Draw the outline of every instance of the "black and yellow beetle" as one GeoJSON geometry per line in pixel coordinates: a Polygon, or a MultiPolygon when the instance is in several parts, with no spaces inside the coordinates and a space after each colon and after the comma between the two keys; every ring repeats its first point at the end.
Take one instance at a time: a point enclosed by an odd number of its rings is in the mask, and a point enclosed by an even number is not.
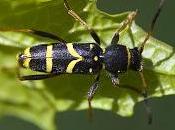
{"type": "Polygon", "coordinates": [[[19,75],[19,80],[38,80],[48,78],[62,74],[68,73],[83,74],[89,74],[96,75],[96,78],[93,84],[90,88],[88,92],[88,98],[90,109],[91,107],[91,101],[98,87],[99,80],[100,76],[100,73],[103,68],[108,72],[114,85],[119,85],[119,80],[118,78],[119,74],[126,72],[129,69],[139,72],[142,78],[143,86],[144,87],[143,91],[143,95],[147,98],[146,87],[146,83],[144,79],[142,71],[143,69],[142,53],[146,42],[149,38],[152,32],[157,19],[161,11],[164,0],[161,0],[159,7],[152,20],[150,32],[146,36],[145,40],[141,43],[140,47],[137,47],[130,49],[124,45],[118,44],[119,38],[119,33],[126,27],[130,26],[136,15],[138,11],[134,11],[129,14],[126,20],[121,23],[121,27],[116,31],[111,41],[111,44],[103,50],[100,46],[100,39],[94,30],[87,25],[71,8],[66,0],[64,0],[64,4],[68,12],[74,19],[78,21],[88,30],[95,41],[94,43],[68,43],[59,37],[49,33],[35,30],[19,30],[17,31],[33,33],[37,35],[51,38],[58,41],[58,42],[50,44],[45,44],[33,46],[24,50],[24,51],[17,56],[19,66],[25,68],[30,69],[34,71],[45,72],[46,74],[35,75],[31,75],[23,76],[19,75]]]}

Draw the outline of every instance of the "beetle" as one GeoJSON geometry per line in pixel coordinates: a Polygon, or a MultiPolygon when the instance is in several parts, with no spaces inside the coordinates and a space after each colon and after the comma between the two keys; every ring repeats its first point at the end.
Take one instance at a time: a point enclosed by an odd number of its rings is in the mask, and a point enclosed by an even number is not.
{"type": "MultiPolygon", "coordinates": [[[[153,31],[155,24],[163,6],[164,0],[161,0],[160,4],[156,13],[155,14],[151,23],[151,27],[144,40],[139,47],[129,48],[126,46],[118,43],[120,36],[120,32],[127,27],[131,26],[132,22],[137,14],[137,10],[132,12],[128,14],[127,18],[121,23],[121,25],[114,34],[111,41],[110,45],[103,50],[100,46],[100,39],[96,32],[84,21],[74,12],[66,0],[64,0],[64,4],[67,11],[69,15],[79,22],[80,24],[84,26],[86,30],[90,33],[95,42],[93,43],[82,43],[76,42],[72,43],[68,43],[61,38],[53,34],[46,32],[31,29],[27,29],[15,30],[21,32],[27,32],[41,36],[48,37],[52,39],[57,40],[57,42],[49,44],[42,44],[30,47],[26,49],[21,53],[17,55],[17,59],[19,67],[30,69],[34,71],[45,72],[45,74],[33,75],[27,75],[23,76],[19,74],[18,76],[20,80],[39,80],[49,78],[63,74],[67,73],[70,74],[72,73],[77,74],[86,74],[95,75],[96,77],[93,83],[88,92],[87,96],[90,110],[91,108],[91,101],[99,85],[100,73],[103,68],[107,71],[114,85],[119,85],[119,75],[126,72],[130,69],[139,73],[141,77],[143,85],[143,89],[142,93],[145,98],[145,102],[146,104],[147,92],[147,87],[146,82],[143,75],[143,59],[142,54],[145,45],[147,41],[151,35],[153,31]]],[[[149,121],[151,123],[151,117],[149,121]]]]}

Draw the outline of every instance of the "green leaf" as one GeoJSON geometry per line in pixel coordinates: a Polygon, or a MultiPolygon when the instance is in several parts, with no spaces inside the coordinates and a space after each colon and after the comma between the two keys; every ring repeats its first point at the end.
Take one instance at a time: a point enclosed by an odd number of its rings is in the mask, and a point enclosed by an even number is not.
{"type": "MultiPolygon", "coordinates": [[[[16,32],[1,32],[0,35],[0,85],[0,115],[13,115],[24,119],[34,123],[42,129],[55,130],[54,117],[57,112],[72,110],[80,110],[88,108],[86,97],[88,89],[92,85],[94,77],[93,76],[79,75],[62,75],[56,78],[39,81],[26,81],[20,82],[16,77],[16,61],[15,57],[23,48],[38,44],[52,42],[53,40],[42,38],[27,34],[16,32]]],[[[20,0],[0,0],[0,28],[16,28],[20,29],[27,28],[32,28],[54,33],[69,42],[94,42],[87,31],[83,27],[67,14],[62,0],[30,0],[26,1],[20,0]]],[[[175,60],[174,48],[164,43],[153,38],[150,38],[143,53],[144,61],[144,73],[149,89],[148,88],[149,97],[161,97],[165,95],[175,94],[175,60]]],[[[139,75],[135,72],[130,71],[127,73],[120,76],[120,87],[114,88],[110,80],[104,71],[101,77],[101,82],[100,87],[93,100],[93,107],[98,109],[109,110],[124,116],[129,116],[133,114],[133,108],[135,104],[144,99],[141,95],[129,89],[123,88],[126,86],[131,86],[138,89],[141,89],[142,85],[139,75]]],[[[71,0],[70,4],[77,13],[92,27],[96,30],[102,41],[102,47],[104,48],[109,45],[112,37],[115,31],[120,24],[127,16],[129,12],[125,12],[121,14],[109,15],[97,9],[95,0],[80,0],[82,1],[71,0]]],[[[139,45],[144,39],[146,34],[142,29],[133,22],[131,27],[131,31],[125,31],[121,34],[120,43],[129,47],[132,48],[139,45]]]]}

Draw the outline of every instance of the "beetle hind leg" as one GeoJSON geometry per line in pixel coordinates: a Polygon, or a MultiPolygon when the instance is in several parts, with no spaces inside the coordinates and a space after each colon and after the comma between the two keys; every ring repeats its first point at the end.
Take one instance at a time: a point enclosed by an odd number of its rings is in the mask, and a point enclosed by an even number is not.
{"type": "Polygon", "coordinates": [[[9,31],[14,32],[28,33],[42,37],[49,38],[53,40],[55,40],[65,43],[67,42],[58,36],[49,32],[42,31],[33,29],[12,29],[6,28],[8,29],[0,29],[0,31],[5,32],[9,31]]]}
{"type": "Polygon", "coordinates": [[[23,81],[28,80],[39,80],[51,78],[56,76],[60,74],[39,74],[37,75],[30,75],[22,76],[18,76],[19,80],[23,81]]]}

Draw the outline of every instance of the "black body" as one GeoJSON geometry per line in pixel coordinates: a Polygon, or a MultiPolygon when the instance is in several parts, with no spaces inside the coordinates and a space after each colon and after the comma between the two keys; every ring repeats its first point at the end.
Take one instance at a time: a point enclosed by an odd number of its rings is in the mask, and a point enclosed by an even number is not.
{"type": "Polygon", "coordinates": [[[67,43],[67,44],[60,42],[56,43],[42,45],[39,45],[29,48],[29,53],[31,54],[26,54],[25,50],[22,54],[19,55],[19,59],[20,65],[24,67],[29,68],[34,71],[47,72],[47,73],[58,74],[68,73],[89,74],[96,74],[100,72],[102,68],[103,64],[106,70],[110,73],[116,75],[127,71],[127,69],[131,69],[137,71],[141,71],[142,65],[142,58],[137,48],[132,49],[128,49],[126,46],[118,44],[112,44],[105,49],[103,53],[103,51],[98,44],[94,43],[67,43]],[[25,59],[30,59],[28,66],[23,66],[23,63],[27,60],[25,59]],[[47,70],[47,66],[51,66],[51,70],[49,73],[47,70]],[[51,46],[52,50],[48,50],[47,46],[51,46]],[[51,53],[51,57],[47,57],[47,53],[51,53]],[[47,64],[46,63],[48,59],[52,60],[47,64]],[[68,68],[72,70],[72,72],[68,71],[68,68]],[[74,64],[72,66],[71,63],[73,60],[74,64]],[[30,57],[26,56],[28,55],[32,56],[30,57]],[[73,48],[69,49],[67,49],[71,47],[73,48]]]}

